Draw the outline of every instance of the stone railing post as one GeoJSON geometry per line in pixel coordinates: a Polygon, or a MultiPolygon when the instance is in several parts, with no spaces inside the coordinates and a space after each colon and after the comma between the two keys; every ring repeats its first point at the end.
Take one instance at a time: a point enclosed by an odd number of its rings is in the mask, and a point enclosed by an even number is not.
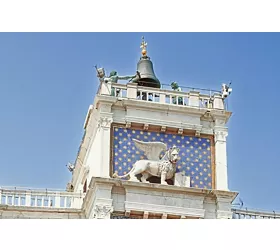
{"type": "Polygon", "coordinates": [[[130,99],[136,99],[137,97],[137,88],[138,84],[136,83],[128,83],[127,86],[127,98],[130,99]]]}
{"type": "Polygon", "coordinates": [[[189,94],[189,106],[197,107],[201,106],[199,104],[199,92],[195,91],[190,91],[189,94]]]}
{"type": "Polygon", "coordinates": [[[164,93],[160,93],[159,97],[159,101],[161,104],[165,104],[166,102],[166,95],[164,93]]]}
{"type": "Polygon", "coordinates": [[[57,192],[55,194],[55,200],[54,204],[55,202],[54,207],[59,208],[60,206],[60,194],[61,193],[57,192]]]}
{"type": "Polygon", "coordinates": [[[221,95],[219,94],[214,94],[213,108],[216,109],[224,109],[224,103],[221,95]]]}
{"type": "Polygon", "coordinates": [[[31,206],[31,192],[26,192],[25,206],[31,206]]]}

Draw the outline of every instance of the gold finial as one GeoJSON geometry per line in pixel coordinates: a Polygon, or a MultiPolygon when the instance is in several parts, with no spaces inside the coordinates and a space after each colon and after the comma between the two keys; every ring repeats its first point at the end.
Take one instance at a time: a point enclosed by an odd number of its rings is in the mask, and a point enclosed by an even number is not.
{"type": "Polygon", "coordinates": [[[144,35],[142,38],[142,42],[140,48],[143,50],[141,52],[143,56],[146,56],[147,54],[147,49],[146,51],[147,44],[144,39],[144,35]]]}

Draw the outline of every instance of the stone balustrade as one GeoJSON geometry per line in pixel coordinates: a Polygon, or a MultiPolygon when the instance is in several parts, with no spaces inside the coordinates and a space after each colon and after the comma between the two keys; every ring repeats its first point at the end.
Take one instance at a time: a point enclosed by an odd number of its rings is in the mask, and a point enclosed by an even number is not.
{"type": "Polygon", "coordinates": [[[256,211],[252,210],[236,209],[232,209],[233,215],[233,219],[280,219],[280,213],[272,212],[265,212],[254,210],[256,211]]]}
{"type": "Polygon", "coordinates": [[[186,106],[190,106],[200,108],[215,109],[219,109],[224,110],[225,108],[224,102],[221,95],[218,93],[210,94],[212,93],[206,94],[200,93],[199,91],[193,90],[186,92],[182,91],[182,92],[166,89],[159,89],[147,87],[139,86],[134,83],[123,84],[115,83],[111,84],[107,83],[101,83],[106,86],[100,88],[99,95],[108,95],[123,99],[133,99],[158,103],[163,104],[177,105],[186,106]]]}
{"type": "Polygon", "coordinates": [[[0,187],[0,205],[17,206],[34,207],[57,208],[75,208],[80,209],[83,202],[84,194],[61,191],[50,190],[46,190],[22,188],[5,188],[0,187]]]}

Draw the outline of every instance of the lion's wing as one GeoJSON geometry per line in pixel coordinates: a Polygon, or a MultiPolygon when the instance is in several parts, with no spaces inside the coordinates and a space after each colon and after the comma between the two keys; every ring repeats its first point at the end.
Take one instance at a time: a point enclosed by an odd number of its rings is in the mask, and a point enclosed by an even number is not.
{"type": "Polygon", "coordinates": [[[146,142],[140,141],[136,139],[133,139],[134,142],[136,147],[141,150],[142,150],[149,160],[159,160],[160,153],[164,150],[166,151],[167,149],[167,145],[161,142],[146,142]]]}

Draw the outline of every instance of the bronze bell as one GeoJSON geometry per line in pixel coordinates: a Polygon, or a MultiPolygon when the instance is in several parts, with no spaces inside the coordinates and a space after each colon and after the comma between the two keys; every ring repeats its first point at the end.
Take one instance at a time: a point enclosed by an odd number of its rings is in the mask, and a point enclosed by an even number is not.
{"type": "Polygon", "coordinates": [[[160,88],[160,82],[156,77],[153,69],[153,65],[149,58],[150,57],[145,56],[147,57],[142,57],[139,61],[137,65],[138,76],[137,76],[131,81],[138,83],[139,86],[143,86],[156,88],[160,88]]]}

